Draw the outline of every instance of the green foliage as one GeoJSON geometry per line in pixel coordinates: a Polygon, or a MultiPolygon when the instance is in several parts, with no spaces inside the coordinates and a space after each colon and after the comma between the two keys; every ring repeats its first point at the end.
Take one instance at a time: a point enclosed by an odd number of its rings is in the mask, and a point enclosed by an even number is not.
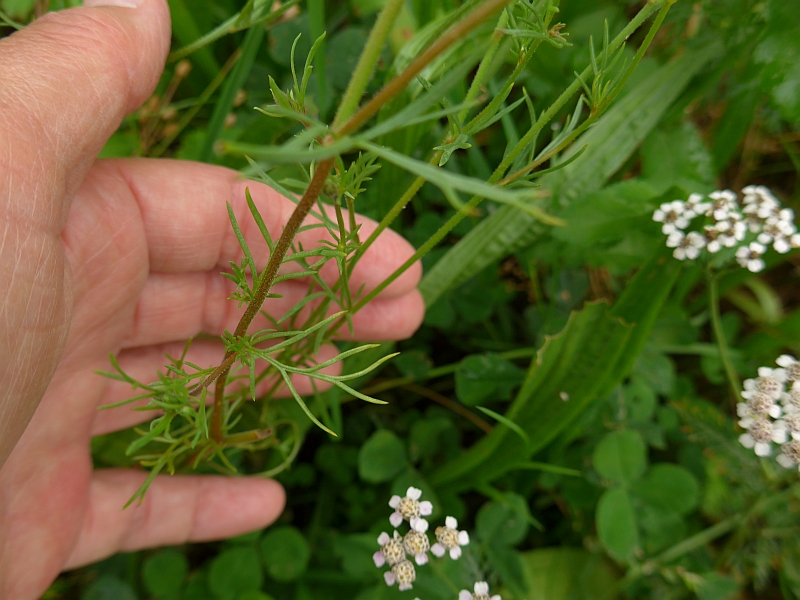
{"type": "Polygon", "coordinates": [[[251,547],[233,547],[222,552],[214,558],[210,565],[208,573],[208,586],[216,598],[220,600],[233,600],[243,593],[259,590],[263,582],[263,575],[258,553],[251,547]]]}
{"type": "MultiPolygon", "coordinates": [[[[797,476],[741,447],[728,379],[750,377],[781,354],[800,352],[794,253],[777,256],[757,278],[743,269],[724,274],[710,287],[700,266],[674,260],[652,211],[689,193],[767,184],[787,207],[799,210],[800,12],[796,3],[773,0],[708,0],[671,2],[516,0],[460,35],[399,85],[397,77],[490,0],[409,0],[291,1],[170,0],[175,45],[155,99],[122,124],[102,155],[189,158],[231,167],[297,202],[319,182],[303,231],[328,240],[315,246],[274,240],[248,192],[249,214],[228,213],[240,249],[227,271],[233,303],[270,319],[221,336],[233,360],[224,375],[169,356],[159,377],[137,382],[112,358],[108,376],[131,387],[133,398],[163,413],[140,427],[95,438],[91,447],[97,467],[143,466],[156,474],[196,471],[276,477],[287,489],[287,511],[269,529],[223,542],[120,555],[64,577],[48,597],[253,600],[413,598],[451,600],[483,579],[506,600],[800,598],[800,559],[794,539],[800,507],[797,476]],[[450,515],[472,536],[462,558],[418,568],[413,593],[387,587],[372,560],[378,534],[390,529],[388,500],[414,485],[433,503],[432,530],[450,515]],[[358,312],[418,259],[425,268],[420,290],[429,311],[414,338],[391,345],[341,343],[358,312]],[[408,238],[418,251],[374,290],[351,286],[379,233],[389,227],[408,238]],[[270,309],[284,286],[306,286],[304,298],[278,315],[270,309]],[[311,358],[324,343],[337,345],[336,357],[319,366],[311,358]],[[219,374],[225,397],[215,405],[203,386],[219,374]],[[274,280],[254,250],[265,245],[276,262],[274,280]],[[377,96],[381,104],[355,125],[347,121],[377,96]],[[376,218],[378,229],[357,226],[356,211],[376,218]],[[308,377],[318,390],[302,397],[295,381],[308,377]],[[721,297],[718,323],[708,303],[716,289],[721,297]],[[195,67],[179,78],[181,59],[195,67]]],[[[37,2],[0,0],[1,35],[34,18],[37,2]]],[[[370,309],[369,318],[391,319],[384,296],[370,309]]]]}
{"type": "Polygon", "coordinates": [[[269,574],[274,580],[284,582],[293,581],[297,579],[306,571],[311,552],[306,539],[300,531],[293,527],[280,527],[270,530],[261,541],[261,551],[269,574]]]}
{"type": "Polygon", "coordinates": [[[189,568],[187,558],[180,552],[173,549],[168,549],[151,556],[144,561],[142,568],[142,574],[145,586],[149,593],[160,596],[176,593],[181,589],[189,568]]]}

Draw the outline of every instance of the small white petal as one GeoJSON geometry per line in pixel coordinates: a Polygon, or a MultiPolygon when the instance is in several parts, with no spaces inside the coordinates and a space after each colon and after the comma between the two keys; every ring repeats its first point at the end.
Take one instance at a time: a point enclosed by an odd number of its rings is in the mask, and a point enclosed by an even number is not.
{"type": "Polygon", "coordinates": [[[413,517],[410,522],[412,529],[421,533],[425,533],[428,529],[429,525],[427,521],[418,517],[413,517]]]}
{"type": "Polygon", "coordinates": [[[421,496],[422,492],[419,488],[409,487],[406,494],[407,497],[414,500],[418,500],[421,496]]]}
{"type": "Polygon", "coordinates": [[[388,503],[391,508],[396,508],[400,505],[401,500],[400,496],[396,495],[393,495],[390,499],[389,503],[388,503]]]}
{"type": "Polygon", "coordinates": [[[476,582],[474,585],[475,594],[482,594],[487,595],[489,590],[488,583],[484,582],[476,582]]]}
{"type": "Polygon", "coordinates": [[[402,522],[403,522],[403,518],[401,514],[397,512],[395,512],[390,515],[389,520],[393,527],[399,527],[402,522]]]}
{"type": "Polygon", "coordinates": [[[673,252],[673,257],[677,259],[682,261],[686,259],[687,254],[685,248],[676,248],[673,252]]]}
{"type": "Polygon", "coordinates": [[[459,531],[458,534],[457,539],[458,537],[458,543],[462,546],[468,545],[470,541],[468,532],[464,531],[459,531]]]}
{"type": "Polygon", "coordinates": [[[375,566],[379,568],[383,566],[384,566],[385,562],[386,562],[385,557],[381,551],[377,552],[373,554],[373,559],[375,566]]]}
{"type": "Polygon", "coordinates": [[[778,405],[774,405],[769,409],[768,413],[772,418],[776,419],[782,416],[782,408],[778,405]]]}
{"type": "Polygon", "coordinates": [[[424,501],[420,502],[420,514],[424,516],[429,516],[432,512],[432,503],[429,501],[424,501]]]}
{"type": "Polygon", "coordinates": [[[777,252],[781,254],[787,253],[791,250],[791,246],[788,240],[784,238],[776,239],[773,245],[773,249],[777,252]]]}
{"type": "Polygon", "coordinates": [[[685,254],[687,258],[691,260],[694,260],[699,257],[700,251],[697,247],[689,247],[685,249],[685,254]]]}
{"type": "Polygon", "coordinates": [[[776,458],[776,460],[782,467],[787,468],[791,468],[795,465],[792,460],[783,454],[779,454],[776,458]]]}
{"type": "Polygon", "coordinates": [[[719,241],[717,240],[713,240],[707,243],[707,250],[711,253],[716,253],[721,249],[721,245],[719,241]]]}
{"type": "Polygon", "coordinates": [[[418,553],[420,554],[415,555],[415,562],[419,565],[421,566],[428,563],[428,558],[427,554],[423,553],[418,553]]]}
{"type": "Polygon", "coordinates": [[[676,226],[672,223],[665,223],[662,227],[662,233],[666,235],[669,235],[676,232],[677,230],[676,226]]]}
{"type": "Polygon", "coordinates": [[[777,443],[782,445],[788,441],[788,437],[786,429],[774,429],[772,437],[773,442],[777,443]]]}
{"type": "Polygon", "coordinates": [[[755,455],[762,457],[769,456],[771,453],[771,447],[769,443],[764,443],[760,442],[755,444],[755,455]]]}
{"type": "Polygon", "coordinates": [[[378,538],[377,543],[381,546],[385,545],[386,543],[390,541],[390,537],[386,532],[382,532],[378,538]]]}
{"type": "Polygon", "coordinates": [[[744,389],[747,391],[753,391],[756,389],[755,380],[751,378],[752,379],[746,379],[743,383],[744,389]]]}
{"type": "Polygon", "coordinates": [[[456,546],[456,547],[450,549],[449,554],[452,560],[457,560],[462,554],[461,548],[460,546],[456,546]]]}
{"type": "Polygon", "coordinates": [[[491,596],[490,600],[502,600],[501,596],[498,594],[491,596]]]}
{"type": "Polygon", "coordinates": [[[787,368],[796,362],[797,362],[792,356],[784,354],[784,355],[779,356],[776,362],[780,367],[787,368]]]}
{"type": "Polygon", "coordinates": [[[751,426],[755,421],[751,416],[746,416],[746,417],[742,419],[738,422],[739,426],[743,428],[744,429],[749,429],[751,426]]]}
{"type": "Polygon", "coordinates": [[[750,272],[757,273],[763,271],[765,267],[765,262],[761,259],[752,259],[747,262],[747,267],[750,272]]]}
{"type": "Polygon", "coordinates": [[[458,526],[457,521],[454,517],[450,516],[448,516],[445,520],[445,526],[448,528],[453,529],[457,529],[458,526]]]}
{"type": "Polygon", "coordinates": [[[756,443],[753,437],[750,434],[746,433],[739,436],[738,440],[745,448],[752,449],[756,443]]]}
{"type": "Polygon", "coordinates": [[[665,220],[666,214],[661,209],[657,209],[654,213],[653,216],[653,220],[657,222],[662,222],[665,220]]]}
{"type": "Polygon", "coordinates": [[[392,586],[394,585],[396,580],[394,574],[390,571],[388,571],[384,573],[384,577],[385,581],[388,586],[392,586]]]}
{"type": "Polygon", "coordinates": [[[441,544],[437,542],[431,548],[432,553],[436,556],[440,558],[445,554],[446,550],[441,544]]]}
{"type": "Polygon", "coordinates": [[[399,585],[399,589],[400,591],[404,591],[412,589],[412,584],[408,583],[404,583],[406,584],[401,584],[399,585]]]}
{"type": "Polygon", "coordinates": [[[467,590],[461,590],[459,593],[458,600],[473,600],[473,596],[472,593],[467,590]]]}
{"type": "Polygon", "coordinates": [[[747,404],[745,403],[737,403],[737,416],[742,417],[746,417],[749,413],[749,409],[747,404]]]}

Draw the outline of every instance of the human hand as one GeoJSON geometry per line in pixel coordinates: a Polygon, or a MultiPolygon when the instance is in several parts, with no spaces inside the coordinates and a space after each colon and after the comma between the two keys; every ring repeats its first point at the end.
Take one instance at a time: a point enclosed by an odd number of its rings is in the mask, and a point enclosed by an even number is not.
{"type": "MultiPolygon", "coordinates": [[[[108,370],[108,353],[116,353],[123,368],[142,381],[154,381],[166,353],[179,354],[186,339],[202,332],[215,334],[234,329],[241,311],[229,300],[232,284],[218,273],[239,256],[239,248],[228,221],[225,202],[230,202],[247,237],[248,223],[243,183],[233,171],[201,164],[151,159],[94,160],[123,117],[149,97],[161,73],[170,39],[169,15],[165,0],[142,0],[139,7],[101,6],[99,0],[86,0],[86,7],[49,14],[0,42],[0,280],[3,285],[0,323],[0,511],[0,598],[38,598],[60,571],[89,563],[119,551],[228,537],[268,525],[282,512],[285,494],[278,483],[261,479],[191,476],[157,477],[141,505],[121,508],[147,475],[140,470],[92,470],[90,436],[131,426],[144,418],[126,408],[97,412],[97,406],[125,398],[130,388],[94,374],[97,369],[108,370]]],[[[421,323],[423,306],[417,287],[419,267],[409,270],[353,318],[356,338],[378,340],[407,338],[421,323]]],[[[389,231],[367,251],[351,279],[353,290],[373,288],[411,255],[411,246],[389,231]]],[[[255,201],[275,238],[294,206],[266,187],[248,182],[255,201]]],[[[217,365],[224,351],[220,343],[195,342],[188,359],[202,366],[217,365]]],[[[287,282],[276,288],[285,299],[268,301],[264,309],[280,313],[305,294],[305,284],[287,282]]],[[[250,245],[263,268],[267,247],[250,245]]],[[[362,232],[368,234],[375,224],[363,218],[362,232]]],[[[321,361],[333,356],[333,349],[323,347],[321,361]]],[[[310,243],[320,236],[311,231],[303,234],[310,243]]]]}

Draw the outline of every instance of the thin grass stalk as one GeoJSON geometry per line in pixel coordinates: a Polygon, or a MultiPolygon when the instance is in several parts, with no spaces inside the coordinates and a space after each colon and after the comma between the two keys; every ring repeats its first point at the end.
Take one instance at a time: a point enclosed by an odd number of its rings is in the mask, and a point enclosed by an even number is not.
{"type": "Polygon", "coordinates": [[[337,130],[353,116],[357,110],[367,86],[373,75],[384,46],[390,34],[400,10],[404,4],[404,0],[388,0],[371,31],[370,35],[343,96],[332,125],[333,130],[337,130]]]}

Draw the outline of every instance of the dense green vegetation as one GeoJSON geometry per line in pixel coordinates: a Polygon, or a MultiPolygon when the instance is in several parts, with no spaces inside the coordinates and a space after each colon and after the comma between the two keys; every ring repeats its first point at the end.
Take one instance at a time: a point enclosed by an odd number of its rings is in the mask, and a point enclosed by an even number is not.
{"type": "MultiPolygon", "coordinates": [[[[786,469],[738,443],[739,383],[784,354],[800,354],[797,253],[766,252],[761,273],[738,267],[731,250],[677,261],[652,213],[664,202],[755,184],[768,186],[785,207],[800,209],[800,4],[778,0],[678,0],[674,3],[621,0],[516,0],[505,13],[494,12],[433,60],[359,128],[345,125],[357,109],[345,93],[382,7],[397,7],[364,97],[369,99],[482,2],[453,0],[304,0],[283,5],[235,0],[171,0],[175,49],[155,96],[123,124],[102,155],[170,157],[223,164],[299,197],[331,158],[321,201],[384,220],[421,250],[427,319],[412,340],[366,348],[345,358],[344,372],[361,376],[339,381],[386,405],[364,402],[340,386],[304,400],[321,430],[291,398],[236,405],[242,420],[220,424],[222,437],[274,426],[277,436],[220,443],[206,432],[209,454],[200,471],[275,472],[289,493],[287,510],[269,529],[222,542],[120,555],[60,577],[45,598],[276,600],[301,599],[452,599],[482,580],[505,600],[800,598],[800,485],[796,468],[786,469]],[[430,533],[450,515],[472,536],[460,560],[437,559],[418,567],[413,592],[387,586],[373,559],[379,533],[390,530],[388,498],[415,485],[433,505],[430,533]]],[[[150,467],[176,449],[131,430],[96,438],[93,449],[97,467],[135,465],[143,447],[150,467]]],[[[333,330],[328,322],[274,359],[292,368],[333,330]]],[[[23,23],[49,7],[45,1],[0,0],[4,20],[23,23]]],[[[363,242],[349,232],[328,260],[338,261],[344,274],[363,242]]],[[[252,300],[245,259],[231,274],[245,303],[252,300]]],[[[206,419],[205,413],[170,425],[191,441],[206,419]]],[[[352,311],[363,301],[325,289],[324,300],[352,311]]],[[[256,358],[251,339],[228,346],[256,358]]],[[[305,332],[316,323],[309,319],[294,327],[305,332]]],[[[360,346],[340,343],[342,353],[360,346]]]]}

